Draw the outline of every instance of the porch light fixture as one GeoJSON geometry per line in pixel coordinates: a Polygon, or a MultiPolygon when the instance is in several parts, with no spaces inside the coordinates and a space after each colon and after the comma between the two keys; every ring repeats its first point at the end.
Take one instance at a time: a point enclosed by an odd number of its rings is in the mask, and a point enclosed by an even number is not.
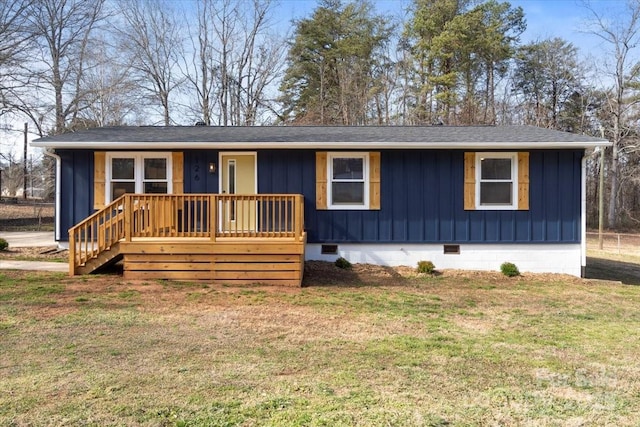
{"type": "Polygon", "coordinates": [[[216,163],[212,162],[210,162],[208,167],[209,173],[214,174],[216,171],[216,163]]]}

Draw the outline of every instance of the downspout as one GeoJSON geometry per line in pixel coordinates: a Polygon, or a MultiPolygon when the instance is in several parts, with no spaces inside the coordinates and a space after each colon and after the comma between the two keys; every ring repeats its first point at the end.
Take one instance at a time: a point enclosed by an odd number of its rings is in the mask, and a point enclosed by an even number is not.
{"type": "Polygon", "coordinates": [[[586,185],[586,163],[587,161],[586,150],[583,154],[581,161],[581,277],[586,277],[587,242],[586,241],[587,213],[586,206],[587,202],[586,185]]]}
{"type": "Polygon", "coordinates": [[[55,240],[58,244],[59,247],[61,247],[60,240],[60,223],[61,201],[61,182],[60,178],[61,174],[61,157],[53,152],[50,152],[45,150],[44,154],[53,158],[56,160],[55,188],[55,240]]]}

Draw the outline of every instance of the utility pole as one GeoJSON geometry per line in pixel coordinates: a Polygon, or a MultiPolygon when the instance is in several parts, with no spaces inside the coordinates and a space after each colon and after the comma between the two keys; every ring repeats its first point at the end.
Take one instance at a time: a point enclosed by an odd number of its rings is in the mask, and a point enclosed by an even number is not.
{"type": "MultiPolygon", "coordinates": [[[[602,145],[600,148],[600,168],[599,172],[598,201],[598,246],[599,250],[603,250],[603,234],[604,212],[603,213],[604,205],[604,183],[605,149],[602,145]]],[[[604,129],[601,125],[600,130],[602,139],[605,139],[605,134],[604,129]]],[[[612,194],[611,197],[615,197],[612,194]]]]}
{"type": "Polygon", "coordinates": [[[28,141],[27,137],[28,129],[28,122],[24,122],[24,139],[23,162],[23,197],[26,201],[27,197],[27,177],[28,173],[27,164],[27,149],[28,141]]]}

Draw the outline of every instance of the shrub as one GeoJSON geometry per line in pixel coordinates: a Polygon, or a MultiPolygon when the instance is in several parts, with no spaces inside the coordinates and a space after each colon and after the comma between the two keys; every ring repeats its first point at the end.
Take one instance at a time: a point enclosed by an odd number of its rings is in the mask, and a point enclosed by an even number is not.
{"type": "Polygon", "coordinates": [[[509,277],[512,277],[520,275],[520,273],[516,265],[510,262],[504,262],[500,267],[501,272],[505,275],[509,277]]]}
{"type": "Polygon", "coordinates": [[[9,245],[7,241],[5,239],[1,238],[0,239],[0,251],[7,249],[9,245]]]}
{"type": "Polygon", "coordinates": [[[353,266],[352,265],[348,260],[343,257],[339,257],[335,262],[335,265],[340,268],[345,269],[349,269],[353,266]]]}
{"type": "Polygon", "coordinates": [[[433,262],[426,260],[422,260],[424,261],[419,261],[417,264],[417,272],[420,273],[425,273],[432,274],[435,270],[435,266],[433,262]]]}

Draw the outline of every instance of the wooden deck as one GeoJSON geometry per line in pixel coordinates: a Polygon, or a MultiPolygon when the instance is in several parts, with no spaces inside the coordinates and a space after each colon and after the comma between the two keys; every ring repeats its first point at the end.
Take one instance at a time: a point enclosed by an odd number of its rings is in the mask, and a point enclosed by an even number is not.
{"type": "Polygon", "coordinates": [[[303,197],[298,195],[140,195],[126,194],[70,230],[70,275],[87,274],[115,261],[123,260],[125,279],[140,279],[204,280],[222,283],[262,283],[300,286],[304,270],[304,252],[306,240],[303,224],[303,197]]]}

